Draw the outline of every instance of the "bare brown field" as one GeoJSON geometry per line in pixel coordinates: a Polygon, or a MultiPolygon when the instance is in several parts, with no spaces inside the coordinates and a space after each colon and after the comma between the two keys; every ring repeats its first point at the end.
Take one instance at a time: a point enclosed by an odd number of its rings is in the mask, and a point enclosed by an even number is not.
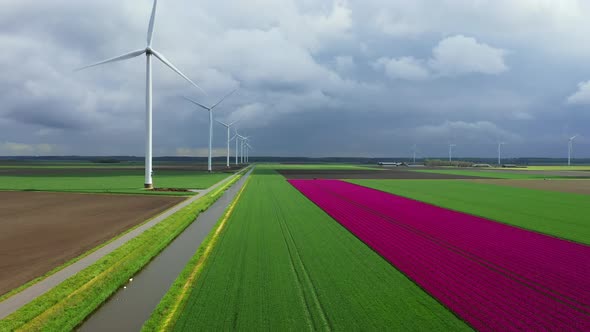
{"type": "Polygon", "coordinates": [[[181,197],[131,195],[107,195],[31,192],[0,192],[0,295],[46,273],[130,228],[175,205],[185,199],[181,197]]]}
{"type": "Polygon", "coordinates": [[[590,195],[590,180],[558,179],[537,180],[525,179],[473,179],[465,181],[473,182],[491,184],[532,189],[541,190],[545,190],[561,192],[581,194],[590,195]]]}

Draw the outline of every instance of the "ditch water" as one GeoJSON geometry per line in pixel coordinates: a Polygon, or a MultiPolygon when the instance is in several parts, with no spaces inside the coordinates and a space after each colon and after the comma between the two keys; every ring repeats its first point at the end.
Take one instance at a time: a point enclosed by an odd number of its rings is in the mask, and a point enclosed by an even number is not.
{"type": "Polygon", "coordinates": [[[78,331],[90,332],[99,331],[139,331],[144,323],[149,317],[169,288],[193,255],[204,239],[208,235],[241,188],[252,171],[252,169],[230,188],[210,207],[204,212],[199,215],[197,219],[166,248],[156,257],[123,288],[119,289],[113,296],[98,309],[79,327],[78,331]]]}

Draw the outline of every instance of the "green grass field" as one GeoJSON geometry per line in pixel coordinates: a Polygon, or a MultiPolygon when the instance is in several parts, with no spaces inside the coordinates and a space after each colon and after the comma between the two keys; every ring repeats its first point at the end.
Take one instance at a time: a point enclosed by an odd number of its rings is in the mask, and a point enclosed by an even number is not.
{"type": "MultiPolygon", "coordinates": [[[[97,193],[145,194],[168,195],[194,195],[189,192],[163,192],[147,191],[143,189],[144,176],[142,170],[116,170],[92,173],[65,175],[22,175],[17,176],[11,175],[0,175],[0,190],[39,191],[76,192],[97,193]]],[[[229,173],[209,173],[201,171],[181,171],[163,170],[157,172],[154,176],[155,187],[168,188],[199,189],[205,189],[229,176],[229,173]]]]}
{"type": "Polygon", "coordinates": [[[528,174],[525,172],[518,172],[514,173],[495,171],[464,170],[454,169],[437,169],[435,170],[414,170],[417,172],[430,173],[445,174],[465,176],[482,177],[502,179],[532,179],[555,178],[567,178],[560,176],[552,176],[536,174],[528,174]]]}
{"type": "Polygon", "coordinates": [[[179,331],[210,330],[290,330],[294,331],[321,330],[386,330],[459,331],[471,329],[440,304],[293,188],[283,177],[266,167],[259,167],[251,178],[210,255],[194,284],[183,311],[173,328],[179,331]]]}
{"type": "Polygon", "coordinates": [[[590,171],[590,166],[588,165],[583,165],[567,166],[564,165],[560,166],[528,166],[525,168],[512,168],[509,170],[520,171],[528,171],[526,170],[535,171],[590,171]]]}
{"type": "Polygon", "coordinates": [[[590,244],[590,204],[588,204],[588,196],[578,194],[544,191],[454,180],[348,180],[350,182],[433,204],[439,206],[480,216],[524,228],[587,244],[590,244]]]}

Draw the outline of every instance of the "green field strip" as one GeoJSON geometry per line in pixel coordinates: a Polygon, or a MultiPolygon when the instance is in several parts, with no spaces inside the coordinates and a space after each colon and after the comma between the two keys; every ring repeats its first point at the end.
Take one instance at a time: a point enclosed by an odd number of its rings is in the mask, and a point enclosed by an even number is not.
{"type": "Polygon", "coordinates": [[[523,228],[582,243],[590,244],[590,206],[587,195],[520,188],[489,184],[476,183],[459,180],[346,180],[350,182],[421,201],[442,207],[475,215],[523,228]]]}
{"type": "Polygon", "coordinates": [[[176,331],[211,330],[413,330],[433,331],[450,330],[454,331],[471,330],[468,326],[302,195],[281,176],[267,167],[256,169],[227,223],[199,276],[195,281],[183,311],[173,326],[176,331]]]}
{"type": "Polygon", "coordinates": [[[486,178],[507,179],[526,179],[561,178],[568,178],[563,176],[556,176],[533,174],[527,174],[526,172],[522,172],[512,173],[500,171],[490,171],[468,170],[459,170],[437,169],[435,170],[413,170],[416,172],[428,173],[443,174],[463,176],[482,177],[486,178]]]}
{"type": "MultiPolygon", "coordinates": [[[[79,174],[41,175],[0,175],[0,190],[27,191],[81,192],[86,193],[142,194],[159,195],[195,195],[191,192],[169,192],[149,191],[141,188],[144,181],[143,171],[123,170],[117,170],[97,173],[79,174]]],[[[155,187],[166,188],[193,189],[205,189],[209,187],[231,175],[231,173],[209,173],[201,171],[180,171],[165,170],[156,172],[154,179],[155,187]]]]}

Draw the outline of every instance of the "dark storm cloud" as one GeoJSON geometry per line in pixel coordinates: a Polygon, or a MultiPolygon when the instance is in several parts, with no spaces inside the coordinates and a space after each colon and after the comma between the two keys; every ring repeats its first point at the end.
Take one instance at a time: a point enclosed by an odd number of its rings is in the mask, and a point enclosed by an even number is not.
{"type": "MultiPolygon", "coordinates": [[[[445,156],[448,141],[456,142],[458,156],[494,155],[497,140],[507,141],[506,155],[563,156],[565,136],[572,133],[582,134],[575,150],[578,155],[590,155],[589,112],[590,88],[580,83],[590,80],[590,70],[585,65],[590,49],[587,42],[589,5],[582,1],[568,0],[555,5],[542,0],[496,1],[451,0],[446,2],[386,0],[354,1],[327,0],[315,1],[295,0],[250,2],[177,0],[160,2],[153,45],[209,93],[204,96],[158,62],[154,62],[154,150],[157,155],[204,154],[207,143],[207,116],[181,99],[185,95],[210,104],[239,85],[238,93],[219,107],[215,118],[238,121],[243,134],[253,135],[255,154],[295,156],[410,156],[412,145],[417,144],[422,156],[445,156]]],[[[145,46],[145,35],[152,0],[126,2],[57,0],[49,2],[26,0],[0,0],[0,43],[4,46],[0,56],[0,133],[0,154],[56,153],[61,154],[143,154],[145,62],[144,57],[75,73],[74,68],[145,46]]],[[[225,133],[221,126],[214,127],[216,152],[223,153],[225,133]]]]}

